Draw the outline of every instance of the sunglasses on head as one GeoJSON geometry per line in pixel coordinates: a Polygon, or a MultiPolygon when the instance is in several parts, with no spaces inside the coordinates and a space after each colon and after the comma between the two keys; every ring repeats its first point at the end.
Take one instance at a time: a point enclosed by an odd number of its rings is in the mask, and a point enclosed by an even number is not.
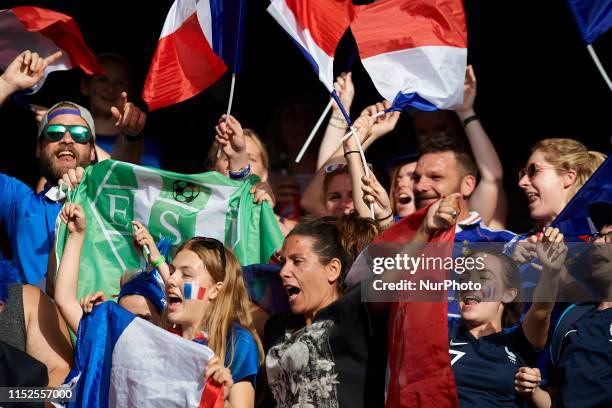
{"type": "Polygon", "coordinates": [[[207,237],[196,237],[197,242],[206,248],[211,249],[215,249],[219,252],[221,265],[223,271],[225,271],[226,267],[225,248],[223,243],[216,239],[207,237]]]}
{"type": "Polygon", "coordinates": [[[57,142],[63,138],[66,132],[69,132],[73,140],[77,143],[84,144],[88,143],[91,138],[91,131],[88,127],[81,125],[70,125],[54,124],[50,124],[45,127],[43,131],[44,136],[49,140],[53,142],[57,142]]]}
{"type": "Polygon", "coordinates": [[[552,166],[544,166],[538,163],[532,163],[527,166],[519,171],[519,182],[526,174],[529,179],[531,179],[541,170],[551,169],[556,170],[564,170],[564,169],[552,166]]]}

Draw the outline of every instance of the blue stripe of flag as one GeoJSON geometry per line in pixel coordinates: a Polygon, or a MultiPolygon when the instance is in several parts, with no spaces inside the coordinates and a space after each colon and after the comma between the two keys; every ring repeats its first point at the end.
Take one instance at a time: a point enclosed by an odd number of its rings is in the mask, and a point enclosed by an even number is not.
{"type": "Polygon", "coordinates": [[[244,27],[244,20],[246,12],[246,0],[209,0],[210,4],[212,23],[212,47],[214,51],[225,63],[227,67],[235,73],[240,71],[242,63],[242,47],[244,27]]]}

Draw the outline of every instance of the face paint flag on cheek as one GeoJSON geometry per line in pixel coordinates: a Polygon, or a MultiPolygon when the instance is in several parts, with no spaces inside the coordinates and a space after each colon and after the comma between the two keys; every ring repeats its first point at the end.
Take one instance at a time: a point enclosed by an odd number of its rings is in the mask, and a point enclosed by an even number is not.
{"type": "Polygon", "coordinates": [[[200,287],[197,283],[184,283],[183,289],[185,300],[200,300],[204,299],[205,294],[206,290],[204,287],[200,287]]]}

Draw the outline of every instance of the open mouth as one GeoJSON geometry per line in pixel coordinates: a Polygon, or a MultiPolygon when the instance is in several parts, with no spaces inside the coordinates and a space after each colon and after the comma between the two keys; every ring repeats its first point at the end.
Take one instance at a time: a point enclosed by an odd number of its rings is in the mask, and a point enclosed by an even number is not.
{"type": "Polygon", "coordinates": [[[410,195],[406,194],[400,194],[398,198],[399,203],[404,205],[408,204],[412,201],[412,197],[410,195]]]}
{"type": "Polygon", "coordinates": [[[71,162],[76,159],[76,155],[72,152],[68,150],[64,150],[56,154],[56,156],[60,162],[71,162]]]}
{"type": "Polygon", "coordinates": [[[526,194],[529,204],[533,204],[537,199],[538,201],[539,196],[537,193],[533,192],[527,192],[526,194]]]}
{"type": "Polygon", "coordinates": [[[168,294],[168,309],[175,309],[179,307],[183,302],[182,298],[174,294],[168,294]]]}
{"type": "Polygon", "coordinates": [[[463,297],[463,302],[467,305],[474,305],[479,304],[482,300],[481,298],[475,295],[467,295],[463,297]]]}
{"type": "Polygon", "coordinates": [[[287,293],[289,301],[295,300],[301,291],[301,289],[295,286],[289,285],[285,285],[284,287],[287,293]]]}

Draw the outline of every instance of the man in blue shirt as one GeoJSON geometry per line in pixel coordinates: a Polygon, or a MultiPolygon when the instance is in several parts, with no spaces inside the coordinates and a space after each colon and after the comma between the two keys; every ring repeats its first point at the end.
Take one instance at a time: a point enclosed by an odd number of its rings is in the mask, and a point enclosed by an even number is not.
{"type": "MultiPolygon", "coordinates": [[[[56,218],[63,204],[47,197],[50,186],[54,186],[69,170],[89,166],[96,158],[94,146],[95,130],[91,114],[85,108],[70,102],[62,102],[51,108],[43,118],[39,125],[36,153],[42,174],[48,179],[46,190],[39,194],[17,179],[0,173],[0,221],[7,230],[16,267],[23,283],[38,284],[46,274],[48,257],[54,240],[56,218]]],[[[61,56],[61,52],[44,59],[29,51],[25,51],[14,60],[0,77],[0,105],[14,92],[30,88],[37,84],[44,76],[44,69],[61,56]]],[[[82,169],[79,169],[74,175],[82,175],[82,169]]]]}

